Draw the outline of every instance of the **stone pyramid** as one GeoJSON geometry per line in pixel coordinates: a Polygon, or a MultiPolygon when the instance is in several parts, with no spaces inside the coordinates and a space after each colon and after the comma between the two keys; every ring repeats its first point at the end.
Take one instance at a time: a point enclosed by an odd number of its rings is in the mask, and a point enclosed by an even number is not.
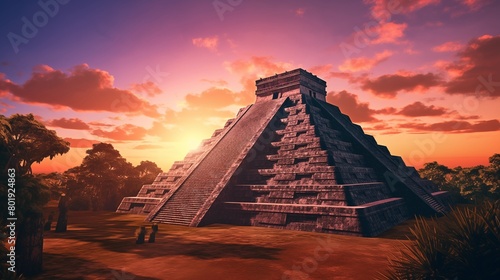
{"type": "Polygon", "coordinates": [[[387,148],[378,144],[372,136],[365,134],[360,126],[355,124],[335,106],[326,102],[326,82],[301,68],[256,81],[256,102],[240,110],[235,118],[228,120],[223,128],[215,131],[211,138],[203,141],[199,148],[189,153],[183,161],[175,162],[168,172],[159,174],[152,184],[143,186],[136,197],[125,197],[119,207],[118,212],[147,214],[147,221],[190,226],[200,226],[215,223],[262,226],[287,229],[368,236],[374,236],[390,228],[415,214],[433,215],[447,212],[447,192],[439,191],[430,181],[420,178],[414,167],[407,167],[400,157],[392,156],[387,148]]]}

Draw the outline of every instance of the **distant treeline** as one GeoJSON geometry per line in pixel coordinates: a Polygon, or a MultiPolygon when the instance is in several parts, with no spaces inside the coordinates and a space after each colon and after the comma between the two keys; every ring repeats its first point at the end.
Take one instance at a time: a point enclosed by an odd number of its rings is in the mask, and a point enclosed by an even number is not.
{"type": "MultiPolygon", "coordinates": [[[[136,195],[143,184],[151,183],[162,170],[154,163],[150,161],[143,161],[135,167],[124,158],[120,154],[111,144],[103,143],[94,144],[92,148],[86,151],[86,155],[81,165],[70,169],[63,173],[37,174],[32,174],[31,164],[68,152],[71,144],[58,136],[55,131],[48,129],[31,114],[23,115],[15,114],[9,117],[0,115],[0,186],[0,199],[7,202],[8,178],[7,173],[14,177],[17,196],[16,216],[21,217],[27,213],[39,213],[44,205],[51,199],[57,200],[64,192],[68,198],[70,209],[77,210],[115,210],[123,197],[136,195]]],[[[0,210],[3,226],[7,218],[7,206],[0,210]]]]}
{"type": "Polygon", "coordinates": [[[119,152],[111,144],[103,143],[94,144],[92,149],[87,150],[87,155],[83,160],[81,165],[70,169],[63,173],[40,174],[36,176],[42,183],[50,188],[53,199],[58,199],[60,193],[64,193],[68,196],[70,209],[75,210],[100,210],[115,211],[123,197],[128,196],[135,196],[138,192],[143,184],[147,184],[152,183],[157,175],[162,171],[154,162],[148,161],[142,161],[139,165],[134,166],[121,156],[119,152]]]}
{"type": "Polygon", "coordinates": [[[455,202],[462,203],[467,202],[480,203],[486,200],[494,201],[500,199],[500,154],[495,154],[489,158],[490,165],[486,166],[480,165],[466,168],[460,167],[450,168],[437,162],[426,163],[423,168],[419,170],[421,176],[430,180],[438,186],[442,190],[449,191],[455,202]]]}

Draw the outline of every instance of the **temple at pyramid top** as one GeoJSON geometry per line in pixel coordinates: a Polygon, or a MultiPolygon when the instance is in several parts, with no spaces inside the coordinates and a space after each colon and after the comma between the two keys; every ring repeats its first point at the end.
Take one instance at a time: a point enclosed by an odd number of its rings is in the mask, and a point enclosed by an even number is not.
{"type": "Polygon", "coordinates": [[[269,77],[257,80],[256,82],[257,90],[256,89],[257,102],[300,94],[308,95],[319,100],[325,101],[326,93],[326,82],[311,73],[299,68],[291,71],[289,71],[269,77]]]}
{"type": "Polygon", "coordinates": [[[118,208],[117,212],[147,214],[146,221],[188,226],[201,226],[216,223],[261,226],[297,230],[367,236],[374,236],[415,215],[432,215],[445,213],[448,209],[448,195],[446,191],[441,191],[431,182],[420,177],[414,168],[406,165],[401,157],[392,155],[387,147],[378,144],[373,136],[367,134],[335,105],[326,102],[326,82],[303,69],[295,69],[256,81],[256,102],[241,109],[234,118],[227,120],[224,126],[217,130],[196,149],[188,153],[183,160],[174,162],[169,171],[158,175],[154,182],[144,185],[135,197],[125,197],[118,208]]]}

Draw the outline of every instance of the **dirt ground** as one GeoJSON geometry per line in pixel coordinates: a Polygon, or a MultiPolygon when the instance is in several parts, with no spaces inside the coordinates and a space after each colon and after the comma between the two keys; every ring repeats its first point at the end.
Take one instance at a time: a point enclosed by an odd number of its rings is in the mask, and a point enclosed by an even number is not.
{"type": "Polygon", "coordinates": [[[140,225],[150,225],[143,222],[144,216],[103,212],[82,212],[69,212],[68,229],[66,233],[45,232],[44,245],[44,274],[32,279],[115,279],[119,280],[146,279],[283,279],[372,279],[378,272],[387,269],[387,257],[400,248],[405,239],[411,220],[394,228],[377,238],[367,238],[327,234],[271,229],[267,228],[224,225],[195,228],[160,224],[155,243],[135,244],[135,232],[140,225]]]}

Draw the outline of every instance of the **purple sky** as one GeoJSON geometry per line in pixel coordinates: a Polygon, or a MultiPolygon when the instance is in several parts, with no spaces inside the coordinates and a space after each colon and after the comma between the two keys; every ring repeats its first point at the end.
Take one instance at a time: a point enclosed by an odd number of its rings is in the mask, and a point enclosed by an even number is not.
{"type": "Polygon", "coordinates": [[[399,1],[393,0],[343,1],[260,1],[238,0],[202,1],[17,1],[1,1],[0,88],[0,113],[9,116],[16,113],[31,113],[73,144],[70,153],[50,163],[45,162],[38,170],[63,170],[78,164],[91,144],[99,141],[110,142],[129,160],[136,164],[142,160],[153,160],[165,169],[175,160],[179,160],[202,139],[208,137],[240,108],[253,102],[254,79],[300,67],[312,72],[327,81],[328,101],[335,104],[395,154],[402,155],[407,164],[419,167],[425,162],[436,160],[449,166],[486,164],[489,156],[498,151],[500,124],[498,114],[500,91],[500,50],[500,1],[442,0],[399,1]],[[436,134],[446,136],[437,142],[436,134]]]}

